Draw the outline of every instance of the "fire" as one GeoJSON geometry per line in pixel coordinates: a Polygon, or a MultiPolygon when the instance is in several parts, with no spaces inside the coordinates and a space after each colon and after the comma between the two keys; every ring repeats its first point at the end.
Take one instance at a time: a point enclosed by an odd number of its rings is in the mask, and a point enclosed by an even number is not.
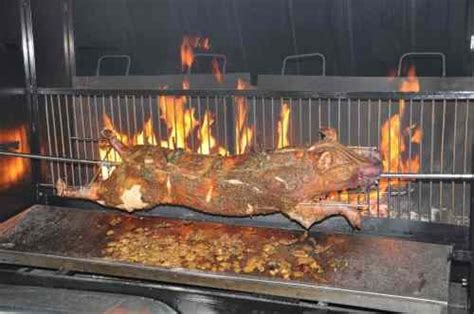
{"type": "MultiPolygon", "coordinates": [[[[236,154],[243,154],[252,141],[253,133],[253,129],[246,125],[248,110],[246,97],[238,96],[235,99],[237,118],[235,129],[236,135],[236,154]]],[[[243,90],[248,88],[249,84],[243,80],[239,79],[237,83],[237,90],[243,90]]]]}
{"type": "Polygon", "coordinates": [[[219,84],[222,84],[223,82],[223,75],[220,69],[219,64],[216,58],[213,58],[211,63],[212,71],[213,74],[216,80],[219,84]]]}
{"type": "Polygon", "coordinates": [[[151,118],[150,118],[145,122],[143,130],[140,133],[136,134],[133,141],[134,145],[151,145],[156,146],[158,142],[155,134],[151,118]]]}
{"type": "Polygon", "coordinates": [[[206,38],[195,36],[187,36],[189,35],[183,37],[180,50],[181,62],[182,71],[185,72],[189,70],[194,62],[194,49],[198,48],[206,51],[210,49],[210,42],[208,38],[206,38]]]}
{"type": "MultiPolygon", "coordinates": [[[[187,100],[186,96],[165,96],[161,95],[158,99],[159,106],[161,114],[161,118],[167,126],[168,133],[169,135],[167,139],[161,141],[161,147],[173,149],[182,148],[182,149],[191,150],[187,142],[188,137],[199,124],[195,117],[195,112],[194,108],[186,108],[187,100]]],[[[183,88],[186,86],[183,83],[183,88]]]]}
{"type": "Polygon", "coordinates": [[[280,113],[280,118],[277,125],[277,131],[278,137],[277,144],[277,148],[284,148],[290,146],[289,139],[289,128],[290,108],[288,104],[287,103],[283,103],[280,113]]]}
{"type": "Polygon", "coordinates": [[[200,145],[198,151],[201,154],[210,154],[213,152],[217,151],[217,153],[224,156],[228,155],[228,151],[223,147],[217,146],[217,142],[215,138],[212,134],[212,126],[215,121],[210,111],[206,111],[204,115],[203,120],[199,129],[197,137],[200,142],[200,145]]]}
{"type": "MultiPolygon", "coordinates": [[[[23,158],[7,157],[3,157],[0,163],[0,189],[7,189],[22,180],[28,172],[29,162],[27,159],[23,158]]],[[[27,129],[25,124],[19,127],[8,129],[2,129],[0,133],[0,143],[14,142],[19,141],[19,146],[18,151],[28,154],[29,150],[27,139],[27,129]]]]}
{"type": "MultiPolygon", "coordinates": [[[[417,173],[420,169],[420,159],[418,155],[412,157],[406,156],[408,143],[416,144],[420,144],[423,136],[422,130],[415,125],[409,126],[403,129],[402,125],[405,108],[405,101],[400,99],[399,106],[399,111],[387,119],[382,125],[381,130],[380,152],[382,160],[383,172],[390,173],[417,173]]],[[[368,204],[369,214],[374,215],[388,216],[387,205],[382,202],[377,209],[377,200],[378,196],[376,190],[372,190],[367,193],[350,193],[346,191],[340,192],[330,193],[327,200],[345,202],[353,204],[368,204]]],[[[416,92],[420,91],[420,85],[414,67],[410,67],[407,77],[400,85],[399,91],[404,92],[416,92]]],[[[384,199],[389,188],[402,188],[406,186],[408,182],[407,180],[393,180],[381,179],[379,183],[379,197],[384,199]]]]}

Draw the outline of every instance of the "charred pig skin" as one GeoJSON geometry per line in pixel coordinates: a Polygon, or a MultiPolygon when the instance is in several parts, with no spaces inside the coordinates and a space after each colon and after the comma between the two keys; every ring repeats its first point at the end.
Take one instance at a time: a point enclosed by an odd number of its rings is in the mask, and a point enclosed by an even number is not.
{"type": "Polygon", "coordinates": [[[111,146],[120,154],[123,161],[106,180],[95,182],[84,188],[68,188],[63,180],[58,180],[56,187],[58,195],[95,201],[102,205],[132,212],[167,204],[187,207],[209,214],[238,217],[269,214],[279,212],[307,228],[330,216],[343,215],[354,228],[360,228],[360,213],[356,208],[321,202],[329,192],[368,187],[376,182],[382,170],[380,161],[375,153],[362,153],[338,143],[335,129],[324,129],[325,138],[310,147],[304,148],[291,148],[249,153],[231,156],[201,155],[180,150],[172,150],[155,146],[142,145],[127,147],[117,139],[111,131],[103,131],[111,146]]]}

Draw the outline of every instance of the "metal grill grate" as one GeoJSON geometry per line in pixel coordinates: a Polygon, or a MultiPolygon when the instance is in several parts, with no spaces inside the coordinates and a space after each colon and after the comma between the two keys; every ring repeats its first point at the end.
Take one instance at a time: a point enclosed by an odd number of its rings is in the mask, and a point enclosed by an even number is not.
{"type": "MultiPolygon", "coordinates": [[[[319,94],[299,92],[235,91],[179,91],[163,90],[147,91],[73,90],[41,89],[39,102],[42,140],[42,154],[71,159],[42,161],[43,185],[51,186],[60,177],[70,185],[84,186],[105,172],[104,167],[90,161],[101,161],[99,131],[107,125],[103,117],[107,116],[124,141],[136,142],[137,135],[149,126],[156,138],[149,138],[142,143],[158,145],[164,140],[169,146],[180,145],[178,139],[185,130],[179,128],[169,129],[170,124],[193,124],[193,117],[199,123],[185,139],[186,148],[195,152],[202,152],[212,145],[210,138],[206,144],[202,144],[201,128],[211,132],[218,144],[233,154],[242,151],[242,137],[246,137],[252,149],[272,149],[278,145],[277,135],[283,126],[278,123],[282,107],[287,106],[290,110],[288,129],[289,144],[293,146],[305,146],[317,140],[320,127],[328,126],[338,129],[341,143],[352,146],[380,148],[383,135],[388,135],[388,145],[397,145],[402,153],[396,156],[386,155],[386,166],[391,170],[383,173],[388,185],[388,190],[369,195],[357,196],[357,202],[363,204],[376,203],[367,214],[461,225],[469,225],[470,181],[473,177],[471,168],[474,115],[474,93],[417,94],[389,93],[319,94]],[[250,132],[238,132],[242,112],[246,109],[247,114],[243,116],[250,132]],[[399,121],[399,132],[381,132],[384,127],[393,129],[399,121]],[[419,156],[419,170],[413,173],[416,156],[419,156]],[[181,111],[192,112],[194,116],[176,114],[181,111]],[[209,111],[214,121],[205,118],[209,111]],[[166,122],[163,117],[171,118],[176,120],[166,122]],[[399,164],[395,170],[391,163],[399,164]],[[411,181],[400,181],[409,177],[411,181]]],[[[218,152],[216,147],[210,153],[218,152]]]]}

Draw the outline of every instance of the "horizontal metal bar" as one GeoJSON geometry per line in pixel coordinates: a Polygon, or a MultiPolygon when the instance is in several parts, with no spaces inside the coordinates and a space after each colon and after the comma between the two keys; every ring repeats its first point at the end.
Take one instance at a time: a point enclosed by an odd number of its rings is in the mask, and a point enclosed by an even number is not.
{"type": "Polygon", "coordinates": [[[350,98],[367,99],[378,99],[382,100],[389,99],[437,100],[450,99],[474,99],[474,91],[427,92],[408,93],[400,92],[326,92],[304,91],[291,91],[251,89],[246,90],[226,89],[208,89],[204,90],[192,89],[185,90],[179,89],[87,89],[61,88],[39,88],[38,93],[42,95],[76,95],[91,96],[95,95],[106,96],[124,96],[128,95],[145,96],[174,95],[196,97],[204,97],[208,96],[213,97],[235,96],[252,97],[272,97],[277,98],[281,97],[288,98],[339,98],[346,99],[350,98]]]}
{"type": "Polygon", "coordinates": [[[382,173],[381,178],[405,179],[420,179],[443,180],[447,179],[451,180],[474,180],[474,174],[462,174],[430,173],[423,174],[411,173],[382,173]]]}
{"type": "MultiPolygon", "coordinates": [[[[474,180],[474,174],[449,174],[429,173],[425,174],[407,173],[385,173],[381,174],[381,178],[402,179],[416,179],[449,180],[474,180]]],[[[61,162],[65,162],[87,164],[93,164],[108,165],[112,166],[121,164],[121,162],[109,161],[94,160],[78,159],[61,157],[21,153],[14,152],[0,151],[0,155],[6,156],[26,158],[61,162]]]]}
{"type": "Polygon", "coordinates": [[[41,155],[23,153],[0,151],[0,156],[5,156],[25,158],[41,160],[61,162],[75,163],[84,164],[97,164],[101,165],[106,166],[110,165],[111,166],[120,164],[120,162],[107,161],[93,160],[78,159],[61,157],[41,155]]]}
{"type": "Polygon", "coordinates": [[[0,88],[0,96],[4,96],[21,95],[26,95],[26,89],[24,88],[0,88]]]}

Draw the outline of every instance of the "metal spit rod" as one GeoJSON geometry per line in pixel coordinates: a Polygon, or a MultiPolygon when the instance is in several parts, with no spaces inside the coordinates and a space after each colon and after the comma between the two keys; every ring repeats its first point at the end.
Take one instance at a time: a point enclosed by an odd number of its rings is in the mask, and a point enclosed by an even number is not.
{"type": "MultiPolygon", "coordinates": [[[[84,164],[95,164],[103,166],[113,166],[121,164],[121,162],[110,161],[102,160],[91,160],[71,158],[51,156],[23,153],[0,151],[0,155],[6,156],[26,158],[50,161],[63,162],[75,163],[84,164]]],[[[426,173],[422,174],[412,173],[383,173],[380,178],[396,179],[417,179],[440,180],[474,180],[474,174],[455,174],[433,173],[426,173]]]]}

